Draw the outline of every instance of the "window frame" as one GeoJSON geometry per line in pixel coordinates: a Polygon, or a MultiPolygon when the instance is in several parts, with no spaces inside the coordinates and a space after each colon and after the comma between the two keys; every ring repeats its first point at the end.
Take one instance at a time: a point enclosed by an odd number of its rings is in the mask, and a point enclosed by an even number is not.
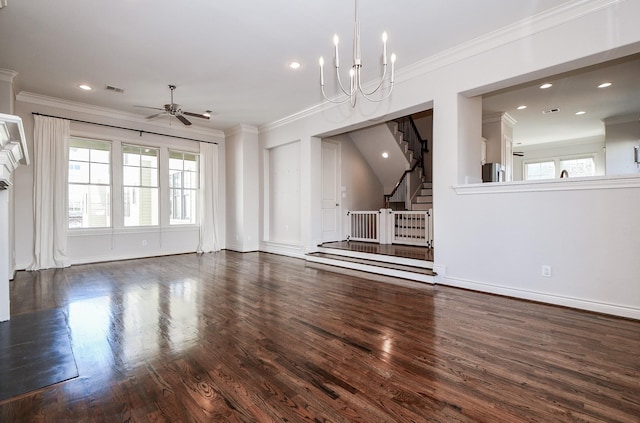
{"type": "MultiPolygon", "coordinates": [[[[67,219],[68,223],[67,230],[75,232],[79,231],[112,229],[114,225],[113,200],[113,183],[114,179],[113,172],[113,145],[112,141],[81,136],[71,135],[68,142],[67,173],[67,219]],[[88,187],[94,186],[101,187],[108,187],[107,203],[105,210],[108,214],[108,224],[103,226],[88,226],[70,227],[71,193],[71,185],[85,186],[88,187]],[[74,141],[84,142],[88,144],[95,143],[107,146],[108,162],[91,161],[91,152],[92,148],[86,148],[89,152],[89,156],[88,160],[71,159],[71,151],[74,141]],[[71,182],[70,174],[71,166],[75,162],[88,163],[88,182],[71,182]],[[109,174],[108,183],[91,183],[91,164],[107,165],[109,174]]],[[[85,148],[83,147],[74,147],[77,148],[85,148]]]]}
{"type": "Polygon", "coordinates": [[[169,148],[167,165],[168,175],[168,186],[167,191],[169,208],[168,212],[169,226],[174,227],[179,227],[189,225],[200,225],[200,191],[201,187],[200,178],[201,167],[200,169],[201,158],[199,153],[169,148]],[[193,218],[188,222],[175,221],[173,217],[175,192],[178,189],[181,207],[184,212],[184,205],[185,191],[189,191],[194,197],[193,210],[192,209],[193,218]],[[185,172],[193,174],[196,188],[185,188],[184,184],[185,178],[185,172]],[[175,169],[171,167],[172,158],[172,154],[181,154],[182,169],[175,169]],[[185,155],[195,156],[195,171],[185,169],[185,155]],[[172,171],[181,171],[181,180],[180,187],[174,187],[172,183],[172,171]]]}
{"type": "Polygon", "coordinates": [[[120,187],[122,192],[121,201],[122,227],[126,229],[132,228],[161,227],[161,207],[162,185],[160,180],[161,162],[161,147],[137,144],[126,142],[121,142],[121,161],[120,166],[122,178],[120,187]],[[154,219],[156,223],[144,224],[139,223],[135,225],[127,224],[127,213],[126,215],[127,196],[125,192],[127,188],[156,189],[156,206],[155,208],[157,213],[154,219]],[[134,148],[140,150],[139,157],[143,157],[142,151],[146,149],[156,151],[156,167],[142,166],[142,159],[140,159],[139,164],[135,166],[126,163],[125,154],[132,154],[127,152],[127,148],[134,148]],[[127,183],[125,172],[126,167],[131,168],[137,168],[139,171],[139,181],[138,185],[127,183]],[[143,179],[142,175],[143,169],[154,169],[156,186],[147,185],[143,185],[143,179]]]}

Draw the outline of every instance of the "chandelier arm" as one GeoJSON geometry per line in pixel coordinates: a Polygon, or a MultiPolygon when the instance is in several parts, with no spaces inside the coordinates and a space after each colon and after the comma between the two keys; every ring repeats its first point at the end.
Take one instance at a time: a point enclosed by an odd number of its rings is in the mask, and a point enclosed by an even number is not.
{"type": "Polygon", "coordinates": [[[350,97],[354,95],[355,91],[354,89],[350,88],[350,91],[347,91],[344,87],[341,81],[339,70],[338,66],[337,68],[336,66],[336,75],[339,86],[341,90],[345,95],[350,97]]]}
{"type": "MultiPolygon", "coordinates": [[[[369,96],[373,93],[367,94],[366,94],[362,91],[360,91],[364,98],[370,101],[375,102],[381,102],[389,98],[393,90],[393,82],[392,82],[385,96],[381,97],[382,98],[376,99],[369,96]]],[[[372,92],[375,93],[375,92],[376,91],[372,92]]]]}
{"type": "Polygon", "coordinates": [[[346,97],[342,100],[336,100],[329,98],[326,94],[324,90],[324,86],[322,84],[321,88],[322,94],[326,101],[336,104],[342,104],[349,100],[352,97],[348,96],[346,97]]]}
{"type": "Polygon", "coordinates": [[[361,78],[358,78],[359,86],[358,88],[365,98],[369,99],[368,95],[369,96],[375,93],[380,89],[384,82],[387,74],[387,66],[385,63],[383,66],[383,74],[378,84],[373,90],[369,92],[365,92],[362,86],[361,82],[361,78]]]}

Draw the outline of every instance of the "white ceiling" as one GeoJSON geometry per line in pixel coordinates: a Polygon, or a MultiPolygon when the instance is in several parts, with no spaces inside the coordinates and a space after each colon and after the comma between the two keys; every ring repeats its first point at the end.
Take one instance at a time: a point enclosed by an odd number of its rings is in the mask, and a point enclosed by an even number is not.
{"type": "MultiPolygon", "coordinates": [[[[210,121],[192,119],[195,125],[224,130],[241,123],[257,126],[275,121],[320,103],[318,59],[323,54],[329,62],[333,52],[332,35],[338,32],[342,41],[340,54],[344,64],[349,63],[353,29],[354,8],[352,1],[336,0],[310,1],[272,0],[192,0],[181,2],[170,0],[55,0],[8,0],[8,6],[0,9],[0,67],[18,72],[17,85],[23,91],[144,115],[150,112],[133,105],[161,106],[169,102],[168,84],[176,84],[175,101],[186,109],[197,113],[211,108],[217,115],[210,121]],[[301,62],[303,67],[294,73],[286,65],[293,60],[301,62]],[[79,83],[87,83],[96,88],[88,93],[77,89],[79,83]],[[124,94],[105,91],[106,84],[123,88],[124,94]]],[[[570,0],[442,0],[438,1],[408,0],[383,2],[367,0],[359,2],[363,59],[365,64],[364,79],[374,79],[381,49],[380,35],[385,29],[389,35],[389,51],[398,55],[398,74],[406,66],[462,43],[565,3],[570,0]]]]}

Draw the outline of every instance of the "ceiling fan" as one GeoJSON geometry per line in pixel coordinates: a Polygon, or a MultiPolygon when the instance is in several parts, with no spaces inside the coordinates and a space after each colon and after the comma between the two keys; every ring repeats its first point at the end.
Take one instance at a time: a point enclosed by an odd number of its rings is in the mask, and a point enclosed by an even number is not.
{"type": "Polygon", "coordinates": [[[196,117],[209,120],[211,111],[207,111],[204,113],[197,113],[185,111],[182,110],[181,105],[174,103],[173,93],[176,88],[176,85],[168,85],[171,95],[171,101],[169,104],[165,104],[163,108],[152,107],[144,106],[134,106],[138,107],[156,110],[161,110],[161,112],[145,117],[148,119],[153,119],[162,115],[168,114],[168,115],[176,117],[177,119],[185,125],[191,125],[191,122],[184,116],[196,117]]]}

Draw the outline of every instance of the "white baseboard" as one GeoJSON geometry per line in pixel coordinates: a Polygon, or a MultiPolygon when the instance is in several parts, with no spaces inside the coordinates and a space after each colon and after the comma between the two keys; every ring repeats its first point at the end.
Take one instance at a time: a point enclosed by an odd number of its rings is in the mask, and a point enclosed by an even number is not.
{"type": "Polygon", "coordinates": [[[303,245],[282,243],[270,241],[262,241],[260,244],[260,251],[303,259],[305,258],[305,251],[303,245]]]}
{"type": "Polygon", "coordinates": [[[640,320],[640,308],[631,307],[571,297],[562,296],[528,290],[507,287],[474,281],[455,278],[447,277],[445,273],[441,275],[436,266],[433,270],[439,273],[435,283],[442,285],[466,289],[517,298],[590,311],[633,319],[640,320]]]}

